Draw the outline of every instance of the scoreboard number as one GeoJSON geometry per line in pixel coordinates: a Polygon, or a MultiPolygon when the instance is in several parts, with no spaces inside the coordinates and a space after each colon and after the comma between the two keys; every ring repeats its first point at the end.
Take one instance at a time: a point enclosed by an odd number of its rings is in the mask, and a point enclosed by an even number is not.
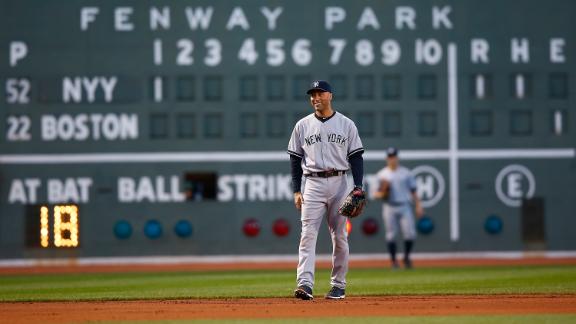
{"type": "Polygon", "coordinates": [[[75,248],[79,246],[79,208],[75,205],[56,205],[51,208],[48,206],[36,206],[34,209],[36,224],[39,224],[39,228],[33,226],[35,230],[28,231],[30,245],[33,247],[52,248],[50,247],[61,248],[75,248]],[[37,218],[39,213],[39,223],[37,218]],[[50,230],[52,227],[52,236],[50,230]]]}
{"type": "Polygon", "coordinates": [[[24,78],[20,79],[10,78],[6,80],[6,102],[9,104],[26,104],[30,102],[29,94],[31,88],[29,80],[24,78]]]}
{"type": "Polygon", "coordinates": [[[9,141],[27,141],[31,139],[30,130],[31,122],[30,117],[26,116],[9,116],[7,119],[8,126],[6,130],[6,139],[9,141]]]}
{"type": "Polygon", "coordinates": [[[253,65],[256,61],[258,57],[258,54],[255,48],[255,43],[253,38],[248,38],[246,39],[245,39],[238,53],[238,59],[246,61],[249,65],[253,65]]]}
{"type": "Polygon", "coordinates": [[[208,66],[216,66],[221,63],[222,57],[222,46],[219,40],[214,38],[210,38],[212,39],[207,39],[205,42],[205,46],[207,50],[207,55],[204,59],[204,63],[208,66]]]}
{"type": "Polygon", "coordinates": [[[188,39],[180,39],[177,44],[178,50],[179,48],[179,53],[177,57],[177,64],[183,66],[188,65],[192,65],[194,61],[192,55],[192,53],[194,49],[194,45],[192,41],[188,39]]]}

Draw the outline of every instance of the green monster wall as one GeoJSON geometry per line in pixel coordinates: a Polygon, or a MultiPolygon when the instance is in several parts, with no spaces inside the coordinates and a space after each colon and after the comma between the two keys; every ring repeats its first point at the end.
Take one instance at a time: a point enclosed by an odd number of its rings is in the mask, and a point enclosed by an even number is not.
{"type": "MultiPolygon", "coordinates": [[[[431,233],[420,233],[416,251],[500,251],[534,249],[575,250],[576,126],[576,3],[572,1],[245,1],[1,1],[0,9],[0,259],[78,256],[296,254],[299,237],[299,215],[293,206],[286,146],[295,121],[311,112],[305,93],[311,79],[326,79],[333,85],[335,109],[355,120],[365,147],[366,190],[374,190],[376,173],[384,164],[386,146],[398,146],[402,163],[415,171],[427,217],[434,225],[431,233]],[[260,229],[256,236],[246,236],[242,228],[248,219],[256,220],[260,229]],[[272,228],[282,218],[289,227],[286,236],[277,235],[272,228]]],[[[352,253],[384,252],[384,240],[380,201],[370,201],[364,215],[352,221],[351,246],[352,253]],[[363,231],[368,222],[377,223],[376,233],[369,235],[363,231]]],[[[331,251],[327,230],[321,230],[318,252],[331,251]]]]}

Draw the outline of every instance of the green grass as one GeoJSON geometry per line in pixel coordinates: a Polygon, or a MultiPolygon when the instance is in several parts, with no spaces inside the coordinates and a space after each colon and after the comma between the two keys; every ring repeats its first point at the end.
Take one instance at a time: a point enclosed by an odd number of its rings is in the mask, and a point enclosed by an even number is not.
{"type": "MultiPolygon", "coordinates": [[[[116,273],[94,274],[24,275],[10,275],[0,276],[0,301],[53,301],[76,300],[128,300],[151,299],[271,297],[290,297],[295,284],[295,270],[279,270],[261,271],[245,270],[243,271],[211,272],[116,273]]],[[[576,266],[550,266],[499,267],[423,268],[410,271],[391,271],[387,269],[351,269],[348,276],[347,296],[374,295],[427,295],[450,294],[576,294],[576,266]]],[[[316,275],[315,293],[324,294],[329,288],[329,271],[320,269],[316,275]]]]}
{"type": "MultiPolygon", "coordinates": [[[[450,316],[422,316],[388,317],[362,317],[328,318],[298,319],[297,322],[302,324],[311,323],[323,323],[338,324],[361,323],[374,324],[378,323],[397,324],[418,324],[422,323],[439,324],[463,324],[467,323],[488,324],[500,323],[513,324],[552,323],[576,323],[576,315],[539,315],[517,315],[495,316],[460,316],[456,315],[450,316]]],[[[125,324],[181,324],[186,323],[205,324],[228,323],[243,324],[266,323],[278,324],[295,323],[295,319],[250,319],[246,320],[200,320],[196,321],[192,320],[178,321],[119,321],[89,322],[96,324],[116,324],[120,323],[125,324]]]]}

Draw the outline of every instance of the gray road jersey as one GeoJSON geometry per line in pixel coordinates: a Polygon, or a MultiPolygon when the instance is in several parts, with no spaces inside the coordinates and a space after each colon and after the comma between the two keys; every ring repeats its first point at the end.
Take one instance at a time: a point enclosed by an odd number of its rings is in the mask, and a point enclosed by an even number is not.
{"type": "Polygon", "coordinates": [[[398,168],[394,171],[387,167],[383,168],[377,173],[377,177],[380,181],[384,180],[390,183],[390,191],[389,202],[397,204],[408,203],[412,201],[412,193],[416,188],[416,182],[414,177],[411,173],[410,170],[402,166],[398,166],[398,168]]]}
{"type": "Polygon", "coordinates": [[[313,172],[318,172],[330,170],[349,170],[348,157],[355,153],[363,151],[362,143],[355,125],[353,121],[345,116],[336,112],[332,117],[322,123],[313,113],[303,118],[297,122],[292,133],[288,146],[288,153],[302,158],[302,168],[305,174],[313,172]]]}

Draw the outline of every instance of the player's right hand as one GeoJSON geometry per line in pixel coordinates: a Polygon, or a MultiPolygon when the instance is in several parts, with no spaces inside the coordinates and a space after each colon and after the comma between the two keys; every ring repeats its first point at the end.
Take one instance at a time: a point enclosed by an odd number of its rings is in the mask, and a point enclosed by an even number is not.
{"type": "Polygon", "coordinates": [[[302,205],[304,202],[303,197],[301,192],[298,192],[294,193],[294,201],[295,205],[298,210],[301,210],[302,205]]]}

